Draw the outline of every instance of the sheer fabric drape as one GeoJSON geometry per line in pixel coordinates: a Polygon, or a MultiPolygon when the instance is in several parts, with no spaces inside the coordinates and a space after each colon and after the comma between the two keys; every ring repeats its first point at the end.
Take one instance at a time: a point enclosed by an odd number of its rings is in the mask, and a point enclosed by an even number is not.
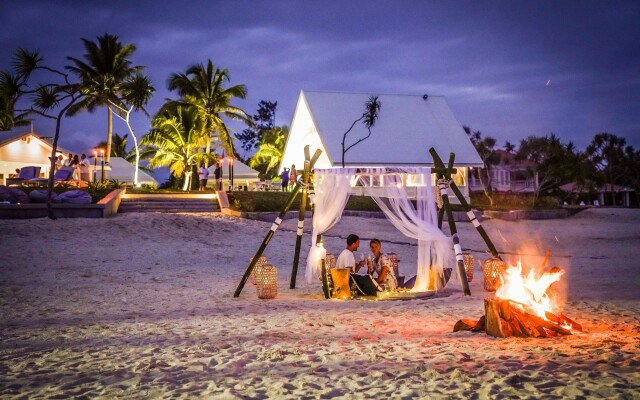
{"type": "Polygon", "coordinates": [[[317,235],[321,235],[332,227],[341,219],[342,213],[347,202],[356,178],[356,170],[351,168],[346,168],[342,169],[337,169],[317,170],[314,172],[315,182],[315,194],[314,215],[312,223],[313,230],[312,235],[312,245],[307,260],[307,264],[305,276],[308,283],[310,283],[321,274],[318,268],[318,261],[327,253],[322,249],[317,247],[316,244],[317,235]]]}
{"type": "Polygon", "coordinates": [[[429,168],[396,168],[389,170],[382,168],[360,168],[358,169],[338,169],[316,170],[315,175],[316,200],[313,224],[312,246],[307,260],[306,279],[310,283],[320,275],[318,268],[318,260],[324,256],[323,249],[316,247],[316,237],[329,229],[338,222],[351,192],[351,188],[359,181],[365,193],[373,198],[388,219],[401,233],[418,241],[418,254],[417,279],[413,291],[426,291],[429,283],[429,270],[433,268],[435,288],[440,289],[440,278],[444,273],[444,266],[454,259],[450,239],[437,228],[437,215],[429,168]],[[407,191],[407,177],[411,177],[411,184],[416,186],[416,207],[410,200],[407,191]],[[374,185],[369,184],[374,176],[374,185]]]}
{"type": "Polygon", "coordinates": [[[441,289],[441,279],[444,275],[444,267],[453,257],[449,239],[437,226],[437,215],[433,190],[430,181],[430,168],[412,168],[394,169],[394,173],[390,174],[384,169],[369,168],[359,170],[364,175],[376,176],[380,175],[381,187],[375,187],[366,186],[366,181],[362,175],[360,179],[365,191],[377,204],[394,227],[406,236],[418,240],[417,279],[412,291],[419,292],[428,290],[430,269],[434,271],[433,280],[436,289],[441,289]],[[416,206],[411,202],[407,190],[406,181],[403,177],[410,176],[416,190],[416,206]]]}

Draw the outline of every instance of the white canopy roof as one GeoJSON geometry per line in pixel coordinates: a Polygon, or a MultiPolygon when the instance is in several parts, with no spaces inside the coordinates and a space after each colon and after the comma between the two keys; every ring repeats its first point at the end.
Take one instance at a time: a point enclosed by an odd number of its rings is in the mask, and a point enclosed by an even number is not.
{"type": "MultiPolygon", "coordinates": [[[[133,183],[135,167],[123,158],[119,157],[111,157],[109,164],[111,168],[108,174],[109,179],[117,179],[122,182],[133,183]]],[[[150,184],[157,185],[158,183],[153,177],[143,170],[139,169],[138,172],[138,182],[141,184],[150,184]]],[[[98,171],[100,171],[100,161],[97,162],[98,171]]],[[[93,158],[90,163],[93,165],[93,158]]]]}
{"type": "MultiPolygon", "coordinates": [[[[301,91],[292,123],[281,166],[302,165],[304,160],[303,149],[305,145],[310,145],[312,154],[318,147],[324,152],[315,166],[321,168],[341,167],[342,147],[341,143],[344,133],[365,110],[365,104],[372,95],[378,96],[381,106],[378,119],[373,127],[371,136],[348,151],[345,156],[345,166],[356,167],[379,166],[433,166],[429,148],[434,147],[445,163],[451,152],[455,153],[455,165],[460,166],[481,166],[482,162],[477,152],[462,127],[455,118],[444,97],[429,95],[426,100],[420,95],[399,95],[346,93],[301,91]]],[[[366,127],[359,121],[347,136],[347,146],[368,134],[366,127]]]]}
{"type": "MultiPolygon", "coordinates": [[[[244,179],[253,180],[259,180],[259,172],[251,168],[237,159],[234,159],[233,165],[234,167],[233,175],[236,180],[244,179]]],[[[228,178],[228,171],[229,161],[228,157],[223,157],[223,177],[228,178]]],[[[210,174],[210,178],[214,177],[215,164],[208,168],[210,174]]]]}

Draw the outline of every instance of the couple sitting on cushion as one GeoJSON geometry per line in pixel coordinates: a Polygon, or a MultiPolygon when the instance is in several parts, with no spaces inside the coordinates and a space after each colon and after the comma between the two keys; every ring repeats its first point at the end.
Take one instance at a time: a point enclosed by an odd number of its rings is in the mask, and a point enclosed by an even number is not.
{"type": "MultiPolygon", "coordinates": [[[[361,261],[356,263],[353,253],[359,248],[360,242],[359,237],[354,234],[350,234],[347,238],[347,246],[339,256],[336,262],[336,268],[350,268],[352,273],[352,277],[357,285],[362,289],[363,277],[366,283],[367,275],[357,275],[357,272],[366,265],[367,269],[367,274],[374,280],[378,287],[377,290],[381,290],[385,289],[392,290],[398,287],[397,281],[390,261],[388,257],[381,253],[381,242],[377,239],[370,240],[370,247],[372,254],[368,259],[365,259],[363,254],[361,261]]],[[[376,294],[374,293],[364,293],[367,294],[376,294]]],[[[368,290],[360,290],[365,292],[368,290]]]]}

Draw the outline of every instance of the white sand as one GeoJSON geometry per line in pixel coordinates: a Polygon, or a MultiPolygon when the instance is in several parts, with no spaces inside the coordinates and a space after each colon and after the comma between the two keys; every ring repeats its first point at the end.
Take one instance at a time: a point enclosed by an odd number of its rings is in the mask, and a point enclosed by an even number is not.
{"type": "MultiPolygon", "coordinates": [[[[548,221],[484,221],[499,250],[515,253],[519,249],[540,259],[548,249],[552,252],[551,264],[566,267],[567,297],[565,313],[585,326],[587,334],[551,339],[495,339],[482,334],[452,333],[453,324],[460,318],[476,319],[483,314],[482,298],[493,295],[482,290],[480,270],[471,285],[473,296],[464,298],[458,290],[427,300],[380,302],[323,300],[319,285],[306,286],[301,261],[297,290],[288,290],[297,221],[286,220],[265,253],[279,269],[279,297],[274,300],[257,300],[255,288],[248,283],[239,299],[231,297],[245,269],[271,224],[215,215],[123,214],[111,219],[0,220],[0,398],[293,398],[640,398],[640,210],[602,209],[585,211],[569,219],[548,221]]],[[[376,237],[406,244],[383,242],[383,251],[395,251],[401,256],[401,268],[408,276],[415,268],[416,248],[384,220],[345,217],[328,235],[344,237],[352,231],[365,238],[376,237]]],[[[458,223],[463,247],[484,258],[485,245],[469,223],[458,223]]],[[[327,247],[338,254],[345,239],[326,236],[327,247]]],[[[302,253],[306,255],[310,240],[305,234],[302,253]]]]}

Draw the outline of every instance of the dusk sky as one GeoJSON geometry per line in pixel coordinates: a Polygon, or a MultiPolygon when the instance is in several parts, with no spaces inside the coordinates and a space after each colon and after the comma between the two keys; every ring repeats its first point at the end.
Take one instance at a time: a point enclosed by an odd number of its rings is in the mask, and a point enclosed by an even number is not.
{"type": "MultiPolygon", "coordinates": [[[[177,97],[165,88],[169,73],[184,72],[189,65],[211,61],[230,70],[232,84],[246,84],[248,99],[234,103],[253,115],[260,100],[278,101],[277,124],[290,124],[300,89],[365,93],[444,95],[460,123],[497,139],[501,148],[507,140],[516,144],[527,136],[553,133],[583,149],[597,132],[609,132],[626,138],[637,150],[640,146],[640,3],[636,1],[314,1],[196,1],[178,2],[138,1],[5,1],[0,2],[0,69],[8,69],[16,47],[39,49],[49,64],[60,67],[67,63],[66,56],[81,58],[84,53],[81,37],[92,40],[105,33],[117,34],[124,43],[133,43],[137,48],[133,58],[134,64],[145,66],[157,91],[147,110],[155,113],[166,97],[177,97]]],[[[84,153],[106,138],[106,110],[63,120],[60,146],[84,153]]],[[[148,132],[149,121],[143,114],[132,117],[138,135],[148,132]]],[[[54,134],[54,124],[37,118],[34,127],[41,134],[54,134]]],[[[125,125],[116,119],[113,130],[121,135],[127,133],[125,125]]]]}

